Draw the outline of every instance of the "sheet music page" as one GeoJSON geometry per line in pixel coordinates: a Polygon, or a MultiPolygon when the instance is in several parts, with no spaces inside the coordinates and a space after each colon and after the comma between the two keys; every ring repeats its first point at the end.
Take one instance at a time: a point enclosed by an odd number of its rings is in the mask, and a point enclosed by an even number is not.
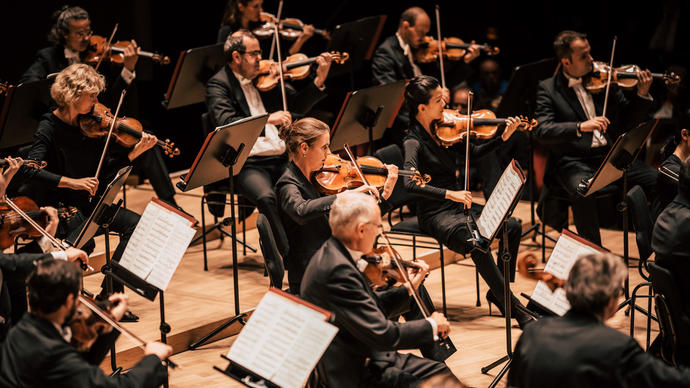
{"type": "Polygon", "coordinates": [[[188,219],[154,202],[149,202],[138,223],[135,230],[130,239],[120,261],[120,265],[142,279],[164,291],[167,287],[184,253],[195,233],[188,219]]]}
{"type": "Polygon", "coordinates": [[[492,238],[501,224],[523,183],[519,174],[514,168],[515,164],[511,162],[504,171],[486,203],[476,224],[482,237],[488,239],[492,238]]]}
{"type": "MultiPolygon", "coordinates": [[[[559,278],[563,279],[567,279],[570,270],[574,264],[577,258],[583,255],[593,253],[598,253],[598,250],[575,239],[563,233],[559,239],[543,271],[550,273],[559,278]]],[[[548,286],[542,281],[539,280],[532,295],[532,299],[557,314],[561,316],[571,308],[566,298],[564,288],[559,288],[552,292],[548,286]]]]}
{"type": "Polygon", "coordinates": [[[267,292],[229,350],[227,357],[241,366],[282,387],[299,388],[305,383],[309,375],[337,332],[337,327],[325,321],[326,316],[322,313],[304,305],[291,300],[274,292],[267,292]]]}

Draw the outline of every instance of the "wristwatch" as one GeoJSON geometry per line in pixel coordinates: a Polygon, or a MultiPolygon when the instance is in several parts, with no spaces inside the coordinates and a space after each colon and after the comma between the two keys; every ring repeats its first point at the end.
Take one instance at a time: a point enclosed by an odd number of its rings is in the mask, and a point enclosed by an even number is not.
{"type": "Polygon", "coordinates": [[[576,127],[576,133],[578,137],[580,137],[582,136],[581,127],[581,122],[577,122],[576,127]]]}

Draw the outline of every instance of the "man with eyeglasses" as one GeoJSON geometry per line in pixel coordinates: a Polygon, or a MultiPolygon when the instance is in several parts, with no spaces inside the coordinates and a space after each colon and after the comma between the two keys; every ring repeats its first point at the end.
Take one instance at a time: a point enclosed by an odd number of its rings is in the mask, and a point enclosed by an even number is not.
{"type": "MultiPolygon", "coordinates": [[[[428,377],[450,371],[444,363],[397,352],[398,349],[412,349],[432,343],[436,337],[448,337],[451,326],[443,314],[436,312],[426,319],[419,319],[402,322],[389,319],[390,315],[409,307],[409,298],[413,291],[406,286],[396,287],[383,298],[376,294],[369,285],[369,280],[358,270],[357,261],[366,253],[372,251],[381,230],[381,216],[379,207],[374,197],[361,193],[349,191],[339,195],[332,204],[329,215],[329,224],[333,235],[310,260],[301,284],[300,296],[306,300],[332,312],[335,325],[340,329],[317,366],[320,378],[331,388],[346,387],[404,387],[415,386],[428,377]]],[[[411,287],[419,288],[427,273],[428,267],[422,267],[410,272],[411,287]]]]}
{"type": "MultiPolygon", "coordinates": [[[[240,192],[260,210],[268,219],[275,235],[278,247],[282,254],[287,254],[288,244],[278,212],[276,195],[273,187],[284,171],[288,162],[285,144],[278,136],[278,127],[290,125],[294,114],[304,115],[319,101],[326,96],[324,83],[328,74],[332,58],[327,52],[317,57],[315,75],[312,82],[308,82],[302,90],[298,91],[286,84],[286,94],[288,111],[283,109],[281,91],[279,86],[265,92],[260,92],[252,81],[259,75],[261,56],[261,52],[258,40],[250,31],[242,29],[237,31],[228,37],[224,45],[224,53],[227,60],[227,64],[209,80],[206,87],[206,103],[209,111],[204,121],[208,131],[244,118],[269,112],[268,124],[254,145],[246,162],[237,177],[240,192]]],[[[220,205],[210,205],[209,209],[214,216],[223,217],[225,194],[211,194],[208,202],[220,203],[220,205]]],[[[222,181],[205,188],[207,192],[227,187],[227,182],[222,181]]]]}

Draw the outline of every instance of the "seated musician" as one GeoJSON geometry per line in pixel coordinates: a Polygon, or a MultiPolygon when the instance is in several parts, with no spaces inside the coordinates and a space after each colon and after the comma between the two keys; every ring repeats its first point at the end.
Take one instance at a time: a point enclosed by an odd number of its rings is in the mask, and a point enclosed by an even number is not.
{"type": "MultiPolygon", "coordinates": [[[[285,143],[290,160],[285,171],[276,184],[281,220],[289,242],[289,250],[286,259],[290,289],[294,294],[299,292],[301,280],[310,258],[332,234],[328,224],[328,213],[335,199],[342,194],[322,195],[312,181],[312,174],[320,169],[330,152],[330,129],[327,124],[313,118],[304,118],[281,128],[280,136],[285,143]]],[[[397,166],[387,165],[388,175],[381,194],[374,186],[361,186],[353,190],[360,192],[370,192],[384,199],[389,199],[397,180],[397,166]]]]}
{"type": "Polygon", "coordinates": [[[669,156],[660,164],[657,180],[657,191],[658,195],[653,203],[652,210],[654,219],[671,203],[678,193],[678,178],[681,167],[683,161],[690,157],[690,115],[684,114],[679,117],[673,139],[664,147],[664,153],[669,156]]]}
{"type": "MultiPolygon", "coordinates": [[[[550,151],[546,169],[545,182],[560,185],[567,193],[571,201],[574,220],[579,235],[601,246],[596,199],[591,196],[584,197],[578,193],[577,189],[584,179],[591,178],[603,161],[617,136],[632,128],[646,117],[653,104],[649,91],[652,79],[651,73],[647,70],[638,73],[637,94],[630,98],[626,97],[621,89],[612,84],[606,113],[603,117],[605,93],[591,94],[583,84],[585,76],[593,71],[593,59],[590,53],[590,45],[585,34],[572,31],[563,31],[557,35],[553,45],[562,69],[554,75],[538,84],[535,118],[538,122],[535,132],[537,139],[548,146],[550,151]]],[[[637,159],[627,171],[628,188],[638,184],[642,186],[649,200],[653,199],[657,174],[655,170],[637,159]]]]}
{"type": "MultiPolygon", "coordinates": [[[[332,312],[339,331],[317,366],[320,375],[329,387],[404,387],[417,385],[420,381],[433,375],[450,372],[446,364],[408,354],[397,353],[397,349],[409,349],[433,342],[436,336],[447,337],[451,326],[441,313],[435,312],[426,320],[422,319],[403,322],[394,321],[387,318],[392,312],[407,308],[412,291],[405,287],[398,287],[384,300],[378,298],[368,285],[368,281],[356,266],[356,260],[373,249],[381,227],[381,217],[379,207],[373,197],[362,193],[349,191],[338,196],[331,205],[329,223],[333,236],[329,238],[310,260],[303,279],[300,292],[302,298],[332,312]]],[[[426,276],[425,269],[412,273],[412,287],[418,287],[426,276]]]]}
{"type": "Polygon", "coordinates": [[[529,327],[523,332],[516,345],[508,378],[508,386],[520,388],[563,387],[690,387],[690,369],[671,367],[643,350],[635,339],[605,324],[607,320],[615,314],[627,274],[627,267],[619,257],[609,254],[598,253],[580,256],[571,269],[565,284],[565,293],[571,308],[564,316],[543,318],[529,327]]]}
{"type": "MultiPolygon", "coordinates": [[[[273,189],[274,184],[283,173],[287,161],[284,142],[279,138],[278,127],[289,125],[292,121],[291,113],[304,114],[317,102],[326,96],[324,83],[330,69],[331,57],[326,53],[319,56],[316,61],[318,65],[314,79],[302,91],[296,92],[291,87],[286,87],[287,105],[291,112],[283,110],[280,85],[266,92],[259,92],[252,82],[259,74],[259,64],[262,52],[257,39],[248,30],[239,30],[228,37],[223,49],[228,63],[208,81],[206,88],[206,100],[210,121],[210,129],[219,126],[229,124],[240,119],[264,113],[270,113],[266,127],[254,145],[247,160],[236,178],[241,193],[257,206],[260,212],[266,215],[276,236],[277,245],[281,253],[286,254],[288,245],[278,213],[276,195],[273,189]]],[[[223,215],[223,204],[219,207],[210,207],[211,212],[218,217],[223,215]]],[[[209,201],[224,203],[224,197],[209,196],[209,201]]],[[[227,187],[227,183],[220,182],[214,185],[209,185],[208,189],[227,187]]]]}
{"type": "MultiPolygon", "coordinates": [[[[224,43],[229,35],[238,30],[243,29],[251,31],[263,24],[260,20],[261,13],[263,12],[263,0],[228,0],[224,12],[217,38],[217,43],[224,43]]],[[[303,30],[286,52],[290,55],[298,53],[302,50],[302,46],[314,35],[314,26],[310,24],[303,26],[303,30]]],[[[272,38],[268,38],[262,48],[266,46],[269,51],[272,38]]],[[[281,41],[281,48],[286,47],[281,41]]]]}
{"type": "MultiPolygon", "coordinates": [[[[421,7],[412,7],[405,10],[401,15],[396,33],[383,41],[376,50],[372,58],[371,66],[372,80],[375,85],[381,85],[393,83],[397,81],[409,79],[422,74],[436,75],[441,70],[436,68],[436,63],[430,64],[431,68],[425,65],[423,69],[414,61],[414,51],[424,43],[424,39],[430,29],[431,21],[427,13],[421,7]]],[[[384,136],[394,143],[401,145],[404,133],[408,129],[410,120],[409,113],[403,105],[400,110],[392,127],[384,136]]],[[[466,64],[478,57],[480,53],[478,45],[471,45],[462,60],[466,64]]],[[[450,101],[450,92],[444,88],[445,101],[450,101]]],[[[448,80],[453,84],[460,83],[463,79],[452,79],[448,80]]],[[[454,72],[446,66],[446,77],[454,72]]]]}
{"type": "MultiPolygon", "coordinates": [[[[4,338],[11,323],[15,325],[27,310],[25,278],[34,267],[35,262],[48,258],[63,259],[75,262],[88,264],[88,256],[84,251],[71,247],[63,251],[53,251],[52,244],[44,237],[37,241],[38,251],[44,251],[49,253],[32,253],[30,249],[17,251],[16,253],[0,253],[0,268],[2,272],[0,278],[2,289],[0,293],[0,343],[4,338]]],[[[4,201],[6,189],[12,178],[19,169],[22,163],[22,158],[5,158],[8,167],[0,174],[0,201],[4,201]]],[[[57,209],[49,206],[39,208],[46,214],[47,220],[45,231],[55,237],[59,221],[57,209]]],[[[2,231],[8,234],[2,238],[11,238],[10,229],[22,224],[9,222],[2,227],[2,231]]],[[[7,212],[3,217],[16,216],[7,212]]]]}
{"type": "MultiPolygon", "coordinates": [[[[435,78],[427,76],[420,76],[412,79],[406,88],[405,95],[407,108],[412,115],[409,131],[404,142],[405,159],[404,168],[422,171],[432,176],[432,181],[423,188],[405,176],[405,184],[408,191],[425,198],[417,202],[417,213],[421,230],[433,236],[452,250],[461,254],[469,253],[479,273],[491,288],[487,295],[487,300],[497,306],[503,313],[504,301],[504,279],[490,252],[484,253],[473,248],[470,240],[473,235],[469,228],[481,211],[482,207],[472,203],[472,193],[464,190],[458,182],[464,174],[456,178],[455,160],[465,160],[465,145],[464,141],[448,148],[441,146],[435,134],[437,123],[442,119],[443,109],[446,104],[441,87],[435,78]],[[462,205],[470,207],[470,214],[466,216],[462,205]]],[[[478,145],[470,142],[470,160],[475,160],[494,150],[514,133],[519,123],[518,118],[508,118],[504,131],[491,140],[478,145]]],[[[521,238],[521,222],[511,217],[508,222],[509,251],[511,255],[511,279],[514,278],[515,262],[521,238]]],[[[518,298],[512,297],[512,315],[522,327],[530,321],[530,315],[524,311],[518,298]]]]}
{"type": "MultiPolygon", "coordinates": [[[[93,34],[89,14],[82,8],[76,6],[72,7],[64,6],[55,13],[53,25],[48,36],[53,45],[42,49],[38,51],[33,62],[21,77],[20,82],[25,83],[43,80],[50,74],[56,74],[71,64],[83,62],[90,46],[90,40],[93,34]]],[[[122,68],[104,59],[100,66],[101,72],[106,76],[108,88],[99,98],[114,111],[123,89],[129,89],[136,77],[135,69],[138,59],[136,43],[133,39],[123,52],[124,60],[122,68]]],[[[149,179],[157,197],[179,209],[174,197],[175,190],[169,177],[169,173],[159,149],[155,147],[142,155],[133,165],[149,179]]],[[[136,94],[130,91],[129,96],[125,98],[121,114],[127,110],[136,110],[136,94]]]]}
{"type": "MultiPolygon", "coordinates": [[[[98,195],[117,171],[127,165],[156,144],[157,138],[144,132],[140,141],[131,149],[124,148],[116,142],[111,141],[108,148],[103,169],[100,177],[94,177],[106,142],[105,136],[93,138],[87,136],[80,126],[80,115],[89,113],[97,101],[97,96],[105,87],[104,78],[91,67],[85,64],[73,64],[60,72],[51,88],[51,96],[59,107],[44,116],[39,125],[29,152],[29,159],[49,161],[45,169],[21,168],[30,186],[51,194],[47,196],[55,204],[60,202],[68,206],[74,206],[80,211],[68,226],[68,241],[75,241],[98,200],[89,200],[90,196],[98,195]]],[[[112,256],[112,260],[118,262],[139,220],[139,215],[128,209],[120,208],[110,226],[110,230],[120,234],[120,241],[112,256]]],[[[114,280],[114,291],[123,292],[123,284],[114,280]]],[[[138,319],[129,312],[125,319],[129,321],[138,319]]],[[[101,294],[105,297],[105,286],[101,294]]]]}
{"type": "MultiPolygon", "coordinates": [[[[157,387],[164,383],[168,372],[161,362],[173,353],[170,346],[157,342],[151,342],[146,345],[143,358],[126,373],[108,377],[99,366],[118,335],[116,330],[100,335],[87,353],[81,353],[70,343],[73,333],[69,325],[76,312],[79,301],[81,271],[77,265],[61,260],[44,260],[39,262],[27,281],[30,310],[10,332],[0,351],[0,386],[11,388],[28,387],[157,387]]],[[[113,306],[108,311],[117,322],[127,310],[128,298],[123,294],[112,294],[109,299],[113,306]]]]}

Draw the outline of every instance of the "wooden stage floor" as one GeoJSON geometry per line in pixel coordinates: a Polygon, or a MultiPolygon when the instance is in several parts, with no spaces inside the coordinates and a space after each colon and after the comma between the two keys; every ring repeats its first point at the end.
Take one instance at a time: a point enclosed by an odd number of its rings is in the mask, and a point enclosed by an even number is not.
{"type": "MultiPolygon", "coordinates": [[[[241,387],[242,385],[213,370],[213,364],[223,368],[226,364],[219,356],[226,353],[240,328],[239,324],[232,325],[209,343],[194,351],[186,350],[188,345],[235,315],[230,239],[214,239],[208,243],[208,271],[203,271],[203,257],[201,244],[189,247],[165,294],[165,318],[172,328],[167,340],[174,347],[174,360],[183,367],[170,373],[170,386],[180,388],[195,385],[210,387],[241,387]]],[[[451,337],[459,351],[446,361],[455,374],[469,386],[487,387],[503,365],[485,374],[480,373],[481,368],[506,354],[506,345],[504,319],[495,315],[497,310],[493,309],[494,316],[489,316],[489,309],[484,296],[489,288],[479,279],[481,305],[476,307],[475,269],[471,260],[446,250],[446,279],[448,314],[452,326],[451,337]]],[[[264,276],[263,261],[260,251],[243,256],[239,248],[239,281],[240,311],[250,311],[267,291],[269,280],[264,276]]],[[[138,323],[124,323],[144,340],[160,340],[159,301],[151,302],[128,290],[132,311],[142,317],[138,323]]],[[[418,249],[418,257],[424,256],[434,269],[425,283],[438,309],[441,309],[441,285],[437,251],[418,249]]],[[[116,345],[118,366],[129,367],[140,358],[141,352],[131,341],[121,336],[116,345]]],[[[127,207],[140,213],[154,194],[147,184],[127,189],[127,207]]],[[[177,203],[200,220],[200,189],[196,189],[190,195],[182,194],[177,196],[177,203]]],[[[623,232],[602,229],[602,239],[608,249],[617,254],[623,254],[623,232]]],[[[530,295],[537,281],[518,275],[511,287],[516,295],[522,292],[530,295]]],[[[530,202],[520,202],[514,215],[523,220],[525,230],[530,224],[530,202]]],[[[629,318],[621,311],[608,323],[625,333],[629,332],[629,318]]],[[[644,348],[646,318],[641,314],[636,314],[636,337],[644,348]]],[[[95,273],[85,277],[85,288],[98,293],[102,275],[95,273]]],[[[253,227],[254,216],[249,218],[246,241],[258,249],[258,232],[253,227]]],[[[629,271],[631,288],[642,282],[633,259],[629,271]]],[[[539,255],[539,250],[527,236],[521,246],[520,251],[533,250],[539,255]]],[[[633,232],[629,236],[630,256],[638,256],[633,232]]],[[[513,345],[521,333],[515,324],[512,330],[513,345]]],[[[105,371],[110,372],[110,361],[108,357],[101,366],[105,371]]],[[[97,251],[104,249],[103,238],[97,238],[97,251]]],[[[411,248],[401,248],[401,254],[411,256],[411,248]]],[[[658,327],[652,323],[652,339],[658,332],[658,327]]],[[[550,235],[557,239],[558,233],[551,231],[550,235]]],[[[115,244],[117,239],[111,237],[111,244],[115,244]]],[[[499,386],[505,386],[505,377],[499,386]]],[[[548,248],[554,246],[547,241],[548,248]]]]}

